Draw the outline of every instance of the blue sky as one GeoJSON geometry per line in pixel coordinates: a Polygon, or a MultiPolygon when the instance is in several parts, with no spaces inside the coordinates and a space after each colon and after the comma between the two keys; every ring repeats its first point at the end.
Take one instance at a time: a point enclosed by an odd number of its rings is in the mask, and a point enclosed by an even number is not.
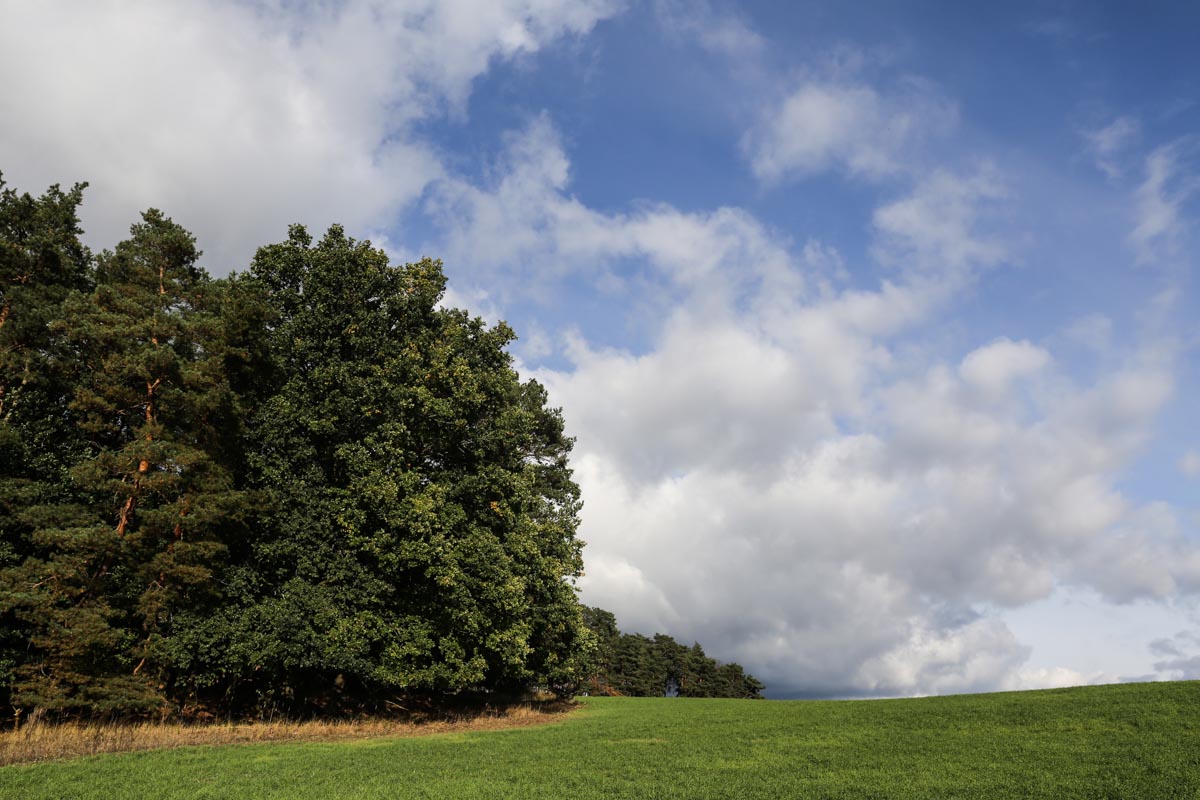
{"type": "Polygon", "coordinates": [[[583,601],[614,610],[625,630],[665,631],[762,676],[775,696],[906,695],[1200,676],[1200,432],[1195,423],[1199,297],[1194,276],[1200,196],[1200,11],[1191,3],[768,3],[481,0],[368,2],[0,3],[0,67],[23,78],[0,88],[0,166],[10,184],[35,192],[54,182],[91,181],[83,219],[93,246],[112,246],[141,209],[154,204],[197,233],[214,275],[245,268],[255,246],[280,239],[294,220],[320,229],[336,220],[401,259],[443,257],[451,287],[446,301],[515,327],[518,368],[546,384],[577,439],[574,467],[585,496],[583,601]]]}

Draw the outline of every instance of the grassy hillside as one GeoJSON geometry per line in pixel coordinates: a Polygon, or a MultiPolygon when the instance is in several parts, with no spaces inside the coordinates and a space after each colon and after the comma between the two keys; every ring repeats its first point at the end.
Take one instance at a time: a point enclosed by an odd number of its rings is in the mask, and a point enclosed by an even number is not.
{"type": "Polygon", "coordinates": [[[196,748],[96,757],[61,763],[0,768],[0,798],[385,798],[794,798],[1200,798],[1200,681],[889,701],[791,702],[712,700],[591,698],[563,721],[536,728],[418,738],[196,748]]]}

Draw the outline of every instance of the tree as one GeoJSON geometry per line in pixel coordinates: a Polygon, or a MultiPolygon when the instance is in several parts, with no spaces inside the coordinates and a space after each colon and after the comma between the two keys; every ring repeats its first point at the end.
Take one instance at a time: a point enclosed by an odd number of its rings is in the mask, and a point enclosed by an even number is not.
{"type": "Polygon", "coordinates": [[[650,638],[637,634],[622,634],[617,628],[615,616],[603,609],[586,607],[583,618],[599,642],[586,688],[592,693],[644,696],[714,697],[760,699],[764,685],[735,663],[722,664],[707,656],[698,642],[688,649],[666,634],[659,633],[650,638]]]}
{"type": "Polygon", "coordinates": [[[126,240],[95,258],[78,242],[79,185],[69,194],[52,187],[40,200],[3,190],[0,203],[0,700],[18,711],[38,707],[60,715],[139,714],[195,710],[318,710],[382,708],[394,699],[468,692],[515,693],[538,687],[569,693],[584,676],[595,637],[584,624],[573,583],[583,568],[577,530],[580,499],[567,462],[572,443],[541,385],[519,379],[506,352],[514,332],[439,306],[445,281],[438,261],[391,267],[385,254],[332,228],[319,243],[295,226],[285,242],[261,248],[249,273],[214,282],[198,266],[193,236],[157,210],[147,211],[126,240]]]}
{"type": "Polygon", "coordinates": [[[7,188],[0,173],[0,419],[9,425],[33,424],[47,416],[41,402],[60,395],[62,375],[54,361],[48,324],[57,317],[64,298],[73,290],[84,290],[89,284],[90,252],[79,242],[80,231],[77,212],[86,184],[76,184],[69,193],[54,185],[40,199],[7,188]]]}
{"type": "Polygon", "coordinates": [[[50,324],[76,367],[69,412],[88,449],[71,466],[72,495],[28,509],[34,551],[4,575],[6,606],[30,628],[31,660],[19,668],[13,697],[19,704],[63,711],[121,712],[153,709],[163,705],[175,678],[171,654],[177,616],[197,613],[216,602],[215,566],[223,551],[222,528],[239,498],[223,461],[225,428],[231,407],[215,315],[208,307],[210,282],[195,265],[198,255],[192,235],[153,209],[131,231],[131,238],[99,257],[94,291],[73,293],[62,303],[61,318],[50,324]]]}
{"type": "Polygon", "coordinates": [[[479,319],[438,306],[445,285],[439,261],[391,267],[385,253],[349,238],[335,225],[318,244],[297,225],[286,242],[261,248],[240,290],[257,296],[267,311],[268,368],[243,404],[253,410],[247,421],[249,486],[269,499],[244,552],[231,555],[243,567],[235,581],[237,601],[211,620],[196,650],[222,654],[214,671],[231,677],[244,701],[276,706],[359,702],[393,693],[515,690],[532,684],[567,688],[579,680],[590,635],[582,622],[571,579],[581,571],[580,542],[576,539],[578,492],[566,463],[571,443],[540,385],[519,380],[504,349],[514,336],[504,324],[489,328],[479,319]]]}
{"type": "Polygon", "coordinates": [[[64,501],[72,492],[68,469],[84,445],[71,423],[72,365],[50,330],[49,322],[60,317],[63,301],[71,291],[86,290],[90,283],[91,254],[81,243],[77,211],[86,184],[78,184],[65,193],[56,184],[38,199],[6,188],[0,175],[0,705],[8,703],[17,671],[27,662],[31,627],[14,612],[18,598],[5,574],[35,553],[34,533],[38,525],[34,508],[64,501]]]}

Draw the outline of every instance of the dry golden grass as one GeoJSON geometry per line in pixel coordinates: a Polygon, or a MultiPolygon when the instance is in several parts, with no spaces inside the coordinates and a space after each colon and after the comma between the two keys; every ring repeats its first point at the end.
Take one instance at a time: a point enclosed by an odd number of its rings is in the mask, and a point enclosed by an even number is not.
{"type": "Polygon", "coordinates": [[[278,741],[326,740],[425,735],[442,733],[505,729],[542,724],[560,719],[570,707],[560,704],[522,705],[471,712],[463,712],[443,717],[406,720],[371,718],[361,720],[240,722],[218,723],[140,722],[132,723],[48,723],[36,721],[24,724],[20,729],[0,731],[0,766],[62,759],[94,754],[191,746],[278,741]]]}

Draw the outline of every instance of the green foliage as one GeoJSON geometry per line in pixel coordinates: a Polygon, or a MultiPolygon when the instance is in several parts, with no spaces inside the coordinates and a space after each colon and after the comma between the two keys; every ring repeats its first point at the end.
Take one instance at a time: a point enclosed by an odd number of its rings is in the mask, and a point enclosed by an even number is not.
{"type": "Polygon", "coordinates": [[[175,617],[181,610],[199,611],[216,597],[215,569],[230,505],[237,502],[230,477],[220,464],[220,428],[230,405],[220,350],[214,347],[215,313],[209,309],[208,280],[194,265],[198,256],[192,236],[156,211],[149,211],[114,252],[101,255],[95,271],[96,289],[69,294],[48,326],[60,351],[70,358],[73,387],[67,409],[77,439],[86,443],[70,467],[71,491],[67,496],[22,510],[33,529],[31,554],[4,574],[4,603],[30,630],[28,661],[17,670],[13,699],[18,705],[66,711],[105,712],[154,709],[163,704],[173,676],[170,661],[160,652],[175,633],[175,617]]]}
{"type": "Polygon", "coordinates": [[[34,631],[28,616],[18,615],[16,607],[29,584],[13,583],[11,572],[38,551],[34,533],[45,523],[37,509],[45,505],[60,504],[72,498],[69,468],[87,445],[71,423],[68,405],[72,396],[73,363],[50,330],[50,322],[61,317],[63,303],[70,292],[89,288],[90,253],[79,241],[78,207],[82,199],[83,183],[66,192],[53,185],[40,199],[6,188],[0,176],[0,707],[9,703],[13,682],[29,660],[29,643],[34,631]]]}
{"type": "Polygon", "coordinates": [[[585,698],[583,709],[559,724],[499,732],[341,742],[227,746],[94,757],[63,763],[0,768],[0,795],[27,798],[190,798],[194,797],[317,798],[488,798],[578,798],[750,798],[925,798],[1082,800],[1086,798],[1193,798],[1200,795],[1200,751],[1194,746],[1200,726],[1200,681],[903,700],[747,702],[640,698],[585,698]]]}
{"type": "Polygon", "coordinates": [[[248,428],[250,484],[268,497],[272,513],[255,527],[244,562],[246,592],[213,627],[230,656],[222,667],[261,693],[276,688],[256,675],[283,676],[287,689],[317,697],[359,690],[444,691],[575,685],[587,636],[569,579],[581,570],[580,544],[576,538],[578,494],[565,463],[571,444],[539,385],[520,382],[504,349],[514,336],[509,328],[438,307],[444,286],[440,263],[429,260],[393,268],[384,253],[349,238],[336,226],[316,245],[302,227],[294,227],[286,242],[259,250],[244,291],[256,293],[267,310],[271,380],[260,385],[248,428]]]}
{"type": "Polygon", "coordinates": [[[572,444],[541,386],[519,380],[506,351],[514,332],[439,306],[445,285],[439,261],[393,267],[383,253],[333,227],[319,243],[295,226],[285,242],[261,248],[248,274],[214,282],[198,268],[195,238],[158,211],[150,210],[116,249],[94,258],[77,240],[81,186],[66,195],[54,187],[40,201],[6,190],[0,197],[0,535],[0,700],[21,708],[85,714],[186,710],[331,711],[384,705],[402,695],[473,691],[515,693],[537,686],[568,694],[583,677],[592,644],[572,585],[582,566],[578,526],[579,495],[566,462],[572,444]]]}
{"type": "Polygon", "coordinates": [[[623,634],[618,630],[615,615],[600,608],[584,607],[584,621],[596,638],[598,644],[587,689],[594,694],[645,697],[663,696],[762,699],[763,684],[735,663],[722,664],[707,656],[698,642],[688,649],[663,633],[650,638],[637,634],[623,634]]]}

